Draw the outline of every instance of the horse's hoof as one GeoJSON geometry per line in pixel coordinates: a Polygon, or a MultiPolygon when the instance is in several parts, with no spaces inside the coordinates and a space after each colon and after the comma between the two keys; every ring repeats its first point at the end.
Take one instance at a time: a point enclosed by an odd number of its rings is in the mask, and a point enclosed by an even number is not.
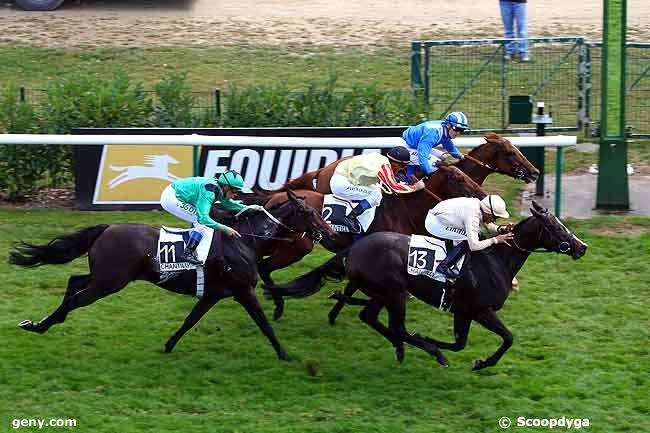
{"type": "Polygon", "coordinates": [[[487,367],[487,366],[483,360],[476,360],[473,365],[472,371],[477,371],[487,367]]]}
{"type": "Polygon", "coordinates": [[[447,359],[444,355],[439,355],[435,357],[440,366],[444,367],[442,368],[447,368],[449,367],[449,363],[447,359]]]}
{"type": "Polygon", "coordinates": [[[285,352],[283,351],[278,354],[278,358],[282,361],[290,362],[292,361],[291,357],[285,352]]]}
{"type": "Polygon", "coordinates": [[[334,326],[336,322],[336,317],[332,315],[328,315],[328,321],[331,326],[334,326]]]}
{"type": "Polygon", "coordinates": [[[168,342],[168,343],[165,344],[165,348],[164,352],[168,354],[172,352],[174,347],[174,345],[168,342]]]}
{"type": "Polygon", "coordinates": [[[28,331],[35,332],[39,332],[37,328],[37,325],[35,324],[30,320],[23,320],[17,325],[22,329],[28,331]]]}
{"type": "Polygon", "coordinates": [[[396,349],[396,358],[398,362],[398,363],[402,364],[404,359],[405,354],[404,347],[399,347],[397,348],[396,349]]]}
{"type": "Polygon", "coordinates": [[[283,306],[276,306],[275,310],[274,308],[273,317],[274,321],[276,321],[280,319],[283,315],[283,306]]]}

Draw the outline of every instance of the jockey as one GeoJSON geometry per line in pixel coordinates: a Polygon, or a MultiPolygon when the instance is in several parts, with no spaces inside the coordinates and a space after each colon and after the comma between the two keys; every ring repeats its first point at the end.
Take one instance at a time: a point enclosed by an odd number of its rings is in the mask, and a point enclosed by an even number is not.
{"type": "Polygon", "coordinates": [[[451,112],[442,122],[441,120],[424,122],[406,129],[402,136],[406,146],[410,152],[411,157],[411,161],[407,169],[408,176],[415,176],[418,165],[423,175],[428,176],[436,170],[435,163],[441,159],[444,152],[434,148],[440,145],[455,158],[462,159],[463,155],[459,151],[452,140],[469,127],[467,116],[461,112],[451,112]]]}
{"type": "Polygon", "coordinates": [[[438,272],[450,278],[459,278],[460,270],[452,268],[456,261],[469,250],[478,251],[499,243],[504,243],[513,238],[512,225],[498,226],[493,222],[498,218],[509,218],[504,200],[499,195],[489,195],[481,200],[477,198],[461,197],[445,200],[439,203],[428,212],[425,222],[425,228],[431,234],[439,238],[457,241],[463,241],[451,249],[444,260],[440,262],[437,268],[438,272]],[[479,240],[480,224],[484,224],[491,234],[498,234],[497,236],[483,240],[479,240]]]}
{"type": "Polygon", "coordinates": [[[382,183],[389,191],[397,193],[410,193],[421,189],[425,186],[423,181],[417,181],[414,185],[398,182],[393,172],[403,170],[405,159],[404,151],[391,149],[388,157],[375,153],[357,155],[338,164],[330,181],[330,187],[333,194],[339,198],[357,203],[350,213],[346,218],[346,224],[359,234],[362,230],[358,218],[363,212],[379,205],[382,199],[382,183]]]}
{"type": "Polygon", "coordinates": [[[405,147],[399,146],[395,146],[388,151],[386,155],[390,162],[396,180],[400,183],[412,184],[414,183],[408,175],[406,171],[406,168],[410,162],[410,153],[405,147]]]}
{"type": "Polygon", "coordinates": [[[183,253],[179,260],[198,265],[202,264],[195,252],[208,227],[220,231],[232,238],[242,237],[236,230],[213,220],[209,215],[213,204],[218,201],[225,210],[236,213],[249,209],[256,210],[262,210],[263,206],[255,205],[247,206],[233,199],[244,186],[243,178],[239,173],[233,170],[229,170],[215,178],[203,177],[193,177],[176,180],[165,189],[161,196],[161,206],[170,213],[186,221],[191,222],[193,226],[183,253]]]}

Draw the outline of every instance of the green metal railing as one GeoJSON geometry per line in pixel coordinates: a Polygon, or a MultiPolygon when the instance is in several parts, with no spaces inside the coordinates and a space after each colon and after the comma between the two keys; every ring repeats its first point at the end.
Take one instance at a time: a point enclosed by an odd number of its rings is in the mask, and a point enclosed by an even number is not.
{"type": "Polygon", "coordinates": [[[529,51],[532,57],[532,62],[520,62],[507,60],[505,53],[506,44],[517,40],[511,39],[451,40],[437,41],[413,41],[411,47],[411,82],[414,93],[424,101],[434,112],[439,111],[442,118],[447,112],[459,110],[466,112],[471,119],[472,130],[480,132],[490,130],[535,132],[534,124],[514,127],[509,123],[507,106],[510,95],[531,95],[535,101],[544,101],[554,120],[554,124],[546,129],[550,131],[575,131],[581,128],[584,102],[582,88],[584,68],[584,37],[568,37],[563,38],[529,38],[529,51]]]}

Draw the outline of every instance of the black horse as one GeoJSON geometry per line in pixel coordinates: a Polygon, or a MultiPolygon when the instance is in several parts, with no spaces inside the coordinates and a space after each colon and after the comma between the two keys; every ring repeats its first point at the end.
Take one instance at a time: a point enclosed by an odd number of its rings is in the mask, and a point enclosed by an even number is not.
{"type": "MultiPolygon", "coordinates": [[[[505,302],[510,291],[511,282],[530,254],[540,248],[544,251],[566,254],[577,260],[585,254],[587,246],[565,227],[556,217],[533,202],[532,216],[515,225],[512,245],[501,244],[471,254],[461,276],[450,289],[454,292],[453,306],[455,343],[446,343],[422,336],[409,334],[405,327],[406,302],[410,294],[431,305],[439,305],[441,292],[428,277],[407,275],[407,265],[410,236],[388,232],[379,232],[362,239],[352,246],[347,257],[346,272],[349,282],[345,294],[334,294],[334,298],[356,305],[365,305],[359,315],[360,319],[382,334],[395,346],[397,359],[401,362],[404,356],[404,342],[414,345],[435,356],[441,365],[447,366],[448,362],[438,349],[460,351],[465,347],[470,326],[473,320],[502,337],[503,343],[495,353],[485,360],[477,360],[472,369],[478,370],[495,365],[513,343],[513,336],[496,314],[505,302]],[[378,317],[380,310],[385,307],[388,311],[389,323],[388,327],[379,322],[378,317]],[[350,296],[357,289],[363,291],[370,299],[357,299],[350,296]]],[[[301,293],[283,293],[299,297],[301,293]]]]}
{"type": "MultiPolygon", "coordinates": [[[[64,322],[69,312],[77,308],[89,305],[102,298],[120,291],[130,282],[136,280],[146,280],[173,292],[195,296],[195,272],[184,272],[170,278],[161,275],[157,261],[157,242],[159,229],[144,224],[112,224],[89,227],[74,233],[57,237],[45,245],[36,245],[23,242],[15,247],[10,255],[9,262],[18,266],[33,267],[49,264],[61,264],[69,262],[88,252],[90,274],[71,276],[61,305],[51,314],[37,323],[27,319],[19,324],[22,329],[43,334],[54,324],[64,322]]],[[[287,360],[288,356],[277,339],[260,305],[255,293],[257,278],[257,252],[266,248],[266,243],[276,241],[278,237],[300,232],[314,240],[329,239],[333,234],[328,224],[309,206],[289,191],[290,200],[268,211],[278,220],[274,221],[262,212],[246,212],[241,220],[231,223],[243,236],[240,240],[233,240],[224,236],[222,240],[215,234],[204,268],[205,291],[178,331],[166,342],[165,351],[170,352],[184,334],[196,324],[219,300],[233,296],[246,310],[272,344],[280,359],[287,360]]]]}

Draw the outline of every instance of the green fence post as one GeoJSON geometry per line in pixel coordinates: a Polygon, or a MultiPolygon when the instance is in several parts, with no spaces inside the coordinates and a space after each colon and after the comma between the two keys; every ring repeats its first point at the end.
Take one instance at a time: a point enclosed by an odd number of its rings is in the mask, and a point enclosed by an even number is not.
{"type": "Polygon", "coordinates": [[[629,209],[629,194],[627,174],[627,145],[625,141],[625,84],[626,0],[604,0],[604,20],[602,78],[601,118],[601,134],[599,154],[599,168],[596,205],[596,209],[625,210],[629,209]]]}
{"type": "Polygon", "coordinates": [[[412,90],[415,94],[417,90],[423,88],[423,82],[421,74],[421,49],[422,45],[420,41],[413,41],[411,44],[411,86],[412,90]]]}
{"type": "Polygon", "coordinates": [[[193,176],[196,176],[195,177],[200,175],[199,152],[199,146],[197,145],[193,145],[193,176]]]}

